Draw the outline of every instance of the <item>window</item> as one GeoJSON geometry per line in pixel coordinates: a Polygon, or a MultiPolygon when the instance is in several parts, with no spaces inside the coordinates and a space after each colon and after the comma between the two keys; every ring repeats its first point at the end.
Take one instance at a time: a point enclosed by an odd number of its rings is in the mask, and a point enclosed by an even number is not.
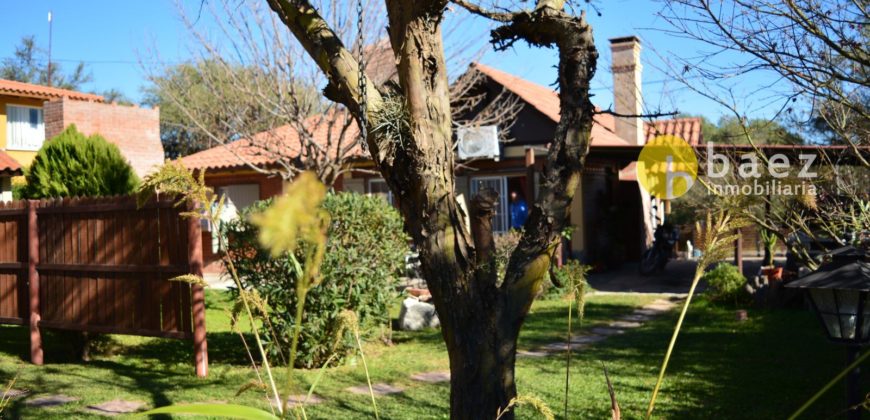
{"type": "Polygon", "coordinates": [[[395,206],[394,198],[392,193],[384,179],[370,179],[369,182],[369,194],[381,197],[387,201],[391,205],[395,206]]]}
{"type": "Polygon", "coordinates": [[[508,232],[509,226],[509,220],[507,184],[507,178],[503,176],[489,176],[487,177],[474,177],[471,181],[471,197],[473,197],[481,190],[487,188],[493,188],[498,194],[499,198],[499,202],[496,208],[496,212],[492,220],[492,224],[493,232],[498,233],[508,232]]]}
{"type": "Polygon", "coordinates": [[[43,112],[41,108],[21,106],[7,105],[6,111],[7,117],[7,150],[21,150],[34,151],[39,150],[45,139],[45,134],[43,112]]]}

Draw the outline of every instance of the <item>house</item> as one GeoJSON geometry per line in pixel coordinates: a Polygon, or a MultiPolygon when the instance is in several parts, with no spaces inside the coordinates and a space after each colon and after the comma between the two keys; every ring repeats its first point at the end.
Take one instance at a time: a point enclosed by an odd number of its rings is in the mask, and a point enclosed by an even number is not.
{"type": "Polygon", "coordinates": [[[159,134],[159,113],[157,109],[149,109],[105,103],[103,96],[69,90],[0,79],[0,151],[25,168],[29,165],[45,141],[58,134],[71,124],[75,124],[79,131],[87,135],[99,134],[118,146],[121,152],[129,161],[140,178],[163,162],[163,149],[159,134]]]}
{"type": "MultiPolygon", "coordinates": [[[[679,135],[692,144],[702,143],[701,122],[699,118],[682,118],[649,122],[633,115],[642,115],[640,43],[636,37],[611,39],[614,86],[614,113],[633,117],[619,117],[606,113],[597,113],[591,135],[592,142],[581,182],[572,205],[571,222],[575,229],[569,243],[565,243],[565,254],[593,263],[607,265],[638,259],[651,237],[651,199],[637,184],[633,160],[642,146],[657,135],[679,135]],[[608,153],[618,149],[632,149],[633,153],[608,153]]],[[[509,95],[523,105],[510,124],[498,128],[510,142],[500,142],[496,158],[480,158],[463,161],[456,173],[457,193],[469,198],[485,186],[497,190],[501,200],[492,225],[497,232],[506,232],[512,225],[509,197],[530,201],[537,193],[549,143],[553,138],[559,119],[559,94],[551,89],[479,63],[473,63],[468,70],[479,76],[469,94],[485,96],[484,102],[509,95]]],[[[229,196],[238,208],[259,199],[270,197],[283,191],[284,181],[278,176],[261,172],[250,166],[274,168],[277,163],[273,155],[256,151],[246,139],[186,156],[182,161],[190,169],[206,171],[206,182],[229,196]]],[[[394,200],[384,181],[372,170],[357,170],[345,174],[335,183],[335,189],[382,195],[389,200],[394,200]]],[[[282,127],[254,138],[284,144],[283,150],[292,152],[293,144],[298,143],[297,130],[282,127]]],[[[373,165],[361,151],[352,161],[353,168],[371,169],[373,165]]],[[[327,139],[340,123],[328,127],[321,125],[314,138],[327,139]]],[[[349,124],[348,132],[356,135],[357,125],[349,124]]]]}

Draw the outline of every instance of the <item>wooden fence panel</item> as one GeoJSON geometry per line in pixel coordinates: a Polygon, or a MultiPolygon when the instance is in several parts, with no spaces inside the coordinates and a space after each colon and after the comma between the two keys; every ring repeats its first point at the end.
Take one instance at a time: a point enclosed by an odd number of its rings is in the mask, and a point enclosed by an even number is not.
{"type": "Polygon", "coordinates": [[[189,247],[190,238],[199,237],[199,224],[182,218],[180,213],[187,210],[175,207],[170,200],[152,201],[140,207],[133,196],[104,198],[70,198],[0,204],[0,323],[31,324],[32,361],[42,363],[40,327],[97,332],[191,339],[195,341],[197,375],[205,376],[207,369],[203,299],[201,288],[168,280],[184,273],[202,274],[201,251],[189,247]]]}
{"type": "Polygon", "coordinates": [[[0,203],[0,323],[25,324],[28,316],[28,306],[26,289],[27,285],[25,266],[26,250],[22,248],[25,244],[21,236],[25,234],[27,230],[22,230],[20,226],[26,226],[26,210],[23,202],[0,203]]]}

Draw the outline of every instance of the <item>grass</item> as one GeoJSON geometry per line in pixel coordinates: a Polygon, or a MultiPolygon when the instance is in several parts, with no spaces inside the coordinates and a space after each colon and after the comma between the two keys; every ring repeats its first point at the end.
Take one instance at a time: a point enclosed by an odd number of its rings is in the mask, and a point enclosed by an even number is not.
{"type": "MultiPolygon", "coordinates": [[[[750,311],[749,322],[736,321],[733,308],[712,305],[701,300],[690,309],[654,414],[655,418],[785,418],[844,366],[845,351],[825,341],[813,315],[804,310],[750,311]]],[[[208,379],[196,379],[192,363],[192,345],[186,341],[114,336],[115,354],[95,356],[92,362],[80,363],[69,360],[71,349],[63,335],[51,334],[46,338],[46,364],[40,368],[26,363],[28,330],[20,327],[0,326],[0,384],[17,375],[16,389],[31,389],[37,394],[60,393],[81,399],[77,402],[53,408],[30,408],[17,399],[6,413],[9,417],[86,418],[85,406],[119,398],[144,402],[150,407],[179,403],[220,401],[267,407],[263,392],[251,391],[235,397],[236,390],[255,377],[237,336],[230,332],[224,309],[228,304],[226,295],[211,290],[207,295],[210,368],[208,379]]],[[[625,418],[639,418],[643,415],[676,315],[672,313],[574,354],[571,379],[571,418],[609,418],[609,400],[601,366],[606,363],[625,418]]],[[[385,382],[406,388],[401,394],[377,398],[382,419],[447,419],[449,384],[422,384],[408,379],[411,373],[447,369],[446,351],[438,331],[395,332],[393,347],[374,342],[367,346],[367,358],[374,382],[385,382]]],[[[307,409],[308,419],[373,418],[369,396],[344,393],[343,388],[366,383],[361,364],[353,360],[348,365],[328,370],[316,393],[327,401],[307,409]]],[[[518,359],[517,378],[519,393],[541,397],[561,416],[565,360],[560,357],[518,359]]],[[[520,348],[527,349],[564,338],[566,301],[542,301],[535,304],[523,330],[520,348]]],[[[627,313],[657,297],[646,295],[600,295],[590,296],[582,330],[627,313]]],[[[822,419],[839,411],[845,394],[841,387],[831,391],[805,417],[822,419]]],[[[315,378],[317,371],[296,371],[300,394],[315,378]]],[[[538,418],[529,410],[521,407],[519,418],[538,418]]]]}

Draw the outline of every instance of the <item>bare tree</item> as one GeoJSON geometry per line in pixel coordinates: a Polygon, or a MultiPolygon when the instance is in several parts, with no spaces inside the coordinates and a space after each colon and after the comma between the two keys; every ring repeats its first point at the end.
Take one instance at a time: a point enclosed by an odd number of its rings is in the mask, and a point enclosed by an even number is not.
{"type": "MultiPolygon", "coordinates": [[[[786,0],[781,2],[759,0],[713,1],[665,0],[661,15],[671,26],[670,33],[710,46],[690,57],[669,55],[665,62],[665,72],[688,88],[722,106],[737,124],[737,142],[749,147],[733,150],[729,157],[732,167],[742,164],[750,154],[767,169],[771,152],[760,147],[752,123],[760,107],[779,109],[773,118],[786,118],[803,129],[804,137],[811,138],[819,128],[826,134],[826,145],[841,146],[818,150],[812,177],[785,181],[805,188],[795,195],[746,195],[735,198],[742,213],[759,226],[779,236],[806,265],[815,267],[807,247],[826,248],[823,238],[834,239],[838,244],[870,245],[870,194],[866,188],[870,166],[870,105],[868,70],[869,57],[867,22],[870,15],[864,2],[842,1],[831,2],[786,0]],[[745,92],[748,76],[770,75],[774,81],[757,86],[748,96],[745,92]],[[746,97],[755,97],[760,103],[752,104],[746,97]]],[[[738,186],[757,180],[731,177],[725,182],[738,186]]],[[[797,156],[792,155],[792,162],[799,162],[797,156]]]]}
{"type": "Polygon", "coordinates": [[[382,89],[360,89],[360,64],[314,4],[304,0],[267,0],[269,4],[329,80],[324,91],[328,99],[345,105],[367,130],[368,150],[393,193],[397,195],[411,236],[420,251],[422,268],[441,320],[451,366],[451,418],[491,419],[517,395],[514,374],[517,338],[524,319],[554,257],[589,146],[594,110],[589,98],[589,83],[595,69],[597,57],[591,30],[584,17],[564,12],[565,1],[539,0],[533,10],[492,13],[470,3],[461,2],[456,4],[501,23],[491,34],[499,49],[524,40],[535,46],[558,48],[559,60],[558,77],[560,94],[561,118],[549,150],[540,196],[533,206],[522,237],[509,262],[505,276],[499,279],[492,256],[492,194],[483,194],[473,199],[470,230],[455,196],[451,96],[441,27],[448,4],[446,0],[385,1],[389,37],[398,69],[398,88],[389,92],[382,89]],[[398,129],[376,130],[384,125],[398,129]]]}
{"type": "Polygon", "coordinates": [[[671,26],[672,34],[706,44],[712,48],[690,57],[676,57],[671,69],[696,85],[699,81],[710,81],[717,85],[717,98],[724,99],[735,96],[727,80],[741,81],[740,75],[767,73],[779,80],[762,86],[765,106],[778,101],[784,111],[795,111],[802,105],[809,105],[808,117],[820,119],[842,144],[848,144],[862,165],[870,166],[859,146],[870,146],[870,61],[870,32],[866,23],[870,20],[870,10],[865,2],[845,0],[836,1],[792,0],[779,1],[757,0],[718,1],[710,0],[664,0],[665,8],[660,14],[671,26]]]}

